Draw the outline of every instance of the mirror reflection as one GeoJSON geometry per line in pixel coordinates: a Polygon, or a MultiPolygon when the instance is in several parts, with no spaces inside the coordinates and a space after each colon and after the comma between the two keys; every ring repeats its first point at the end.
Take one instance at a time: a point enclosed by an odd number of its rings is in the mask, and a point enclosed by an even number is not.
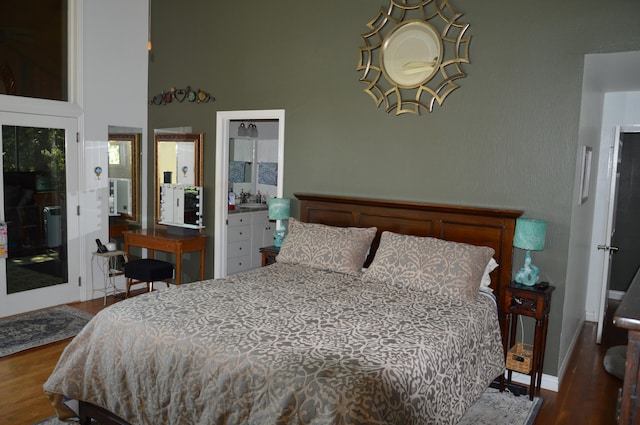
{"type": "Polygon", "coordinates": [[[129,127],[109,126],[108,131],[108,166],[109,188],[108,208],[109,216],[109,241],[118,243],[122,237],[122,232],[129,230],[133,227],[140,224],[140,198],[141,188],[140,165],[141,139],[142,129],[129,127]]]}
{"type": "Polygon", "coordinates": [[[155,141],[155,178],[156,222],[161,222],[160,195],[160,189],[163,184],[187,185],[202,186],[202,163],[203,135],[196,133],[156,133],[154,137],[155,141]]]}
{"type": "Polygon", "coordinates": [[[119,216],[127,220],[138,222],[138,215],[139,169],[139,149],[140,133],[109,133],[108,167],[109,183],[109,216],[119,216]]]}
{"type": "Polygon", "coordinates": [[[246,204],[266,204],[270,198],[278,197],[278,156],[277,121],[270,121],[260,122],[263,134],[251,130],[257,128],[255,123],[246,124],[241,121],[232,120],[229,128],[238,129],[238,135],[229,139],[229,157],[228,190],[234,193],[233,197],[237,205],[246,207],[246,204]]]}

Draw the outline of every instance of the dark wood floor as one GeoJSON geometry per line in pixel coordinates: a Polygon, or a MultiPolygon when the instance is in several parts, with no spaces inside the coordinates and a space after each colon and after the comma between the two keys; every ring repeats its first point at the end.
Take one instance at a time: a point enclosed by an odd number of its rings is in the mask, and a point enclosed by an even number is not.
{"type": "MultiPolygon", "coordinates": [[[[587,323],[582,330],[558,393],[542,390],[540,395],[545,399],[534,425],[604,425],[616,423],[615,417],[617,392],[623,382],[605,372],[602,361],[608,345],[595,345],[596,327],[594,323],[587,323]]],[[[55,414],[42,391],[42,384],[48,377],[69,340],[67,340],[12,355],[0,359],[0,425],[29,425],[55,414]]],[[[102,299],[70,305],[88,312],[96,313],[103,308],[102,299]]],[[[610,345],[624,342],[624,335],[608,334],[612,337],[605,342],[610,345]]],[[[109,296],[108,305],[115,301],[109,296]]]]}
{"type": "Polygon", "coordinates": [[[618,389],[622,386],[622,381],[608,374],[603,367],[603,359],[607,348],[603,345],[595,345],[596,323],[587,322],[582,331],[560,386],[558,393],[542,390],[540,395],[545,399],[534,425],[562,424],[599,425],[616,424],[616,409],[618,389]]]}

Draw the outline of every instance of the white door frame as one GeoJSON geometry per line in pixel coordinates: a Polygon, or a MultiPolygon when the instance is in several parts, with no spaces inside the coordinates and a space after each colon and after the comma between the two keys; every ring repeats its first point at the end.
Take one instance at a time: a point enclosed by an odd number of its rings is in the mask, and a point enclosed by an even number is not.
{"type": "MultiPolygon", "coordinates": [[[[80,257],[79,216],[73,213],[78,205],[79,189],[78,185],[79,177],[79,144],[76,140],[76,135],[78,131],[78,119],[74,118],[45,115],[22,114],[9,112],[0,112],[0,125],[12,125],[28,127],[61,128],[65,129],[66,178],[67,190],[66,194],[67,210],[67,245],[68,279],[66,283],[8,295],[7,291],[6,272],[0,272],[0,316],[7,316],[67,303],[79,300],[83,297],[82,288],[78,284],[81,271],[79,267],[71,267],[72,259],[80,257]]],[[[0,259],[0,270],[6,270],[6,259],[0,259]]],[[[4,203],[1,204],[0,209],[4,220],[4,203]]],[[[0,174],[0,184],[3,178],[0,174]]]]}
{"type": "MultiPolygon", "coordinates": [[[[607,201],[608,202],[606,224],[603,234],[604,239],[598,245],[610,247],[612,235],[614,228],[616,205],[617,198],[616,194],[618,185],[617,176],[620,151],[621,138],[623,133],[640,133],[640,126],[616,126],[615,134],[611,143],[609,151],[608,189],[609,189],[607,201]]],[[[609,285],[611,258],[611,252],[609,249],[599,250],[601,258],[601,282],[597,315],[597,327],[596,342],[600,345],[602,338],[607,303],[609,296],[609,285]]]]}
{"type": "Polygon", "coordinates": [[[215,194],[214,278],[226,277],[227,273],[227,231],[228,201],[228,180],[230,125],[231,121],[278,120],[278,164],[277,197],[283,197],[284,165],[284,145],[285,111],[281,109],[271,110],[221,111],[217,112],[216,135],[216,169],[215,194]]]}

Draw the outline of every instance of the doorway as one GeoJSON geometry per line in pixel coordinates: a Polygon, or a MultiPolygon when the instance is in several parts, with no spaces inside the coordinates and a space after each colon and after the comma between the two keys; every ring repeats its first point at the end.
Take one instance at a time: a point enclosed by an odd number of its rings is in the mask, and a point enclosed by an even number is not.
{"type": "MultiPolygon", "coordinates": [[[[270,196],[283,197],[284,165],[284,148],[285,110],[254,110],[252,111],[221,111],[217,113],[216,150],[215,217],[214,266],[214,278],[226,277],[228,273],[228,243],[229,193],[230,184],[241,189],[252,188],[254,197],[261,188],[263,193],[267,187],[244,182],[230,183],[234,178],[230,178],[230,153],[233,140],[247,137],[256,143],[267,142],[274,147],[275,151],[271,153],[265,161],[272,162],[274,172],[272,182],[267,183],[275,188],[269,191],[270,196]],[[257,134],[251,134],[246,131],[249,125],[255,125],[257,134]]],[[[241,159],[246,164],[243,168],[245,175],[259,175],[260,171],[251,163],[260,161],[256,155],[255,160],[241,159]]]]}
{"type": "Polygon", "coordinates": [[[640,265],[640,223],[637,219],[640,215],[640,133],[621,133],[621,139],[622,143],[618,168],[619,177],[616,197],[615,218],[615,229],[612,239],[611,245],[619,249],[612,255],[609,285],[609,291],[626,292],[640,265]]]}
{"type": "Polygon", "coordinates": [[[597,248],[606,251],[605,262],[599,319],[598,318],[597,339],[598,344],[605,338],[605,334],[610,328],[610,323],[606,323],[609,299],[612,293],[625,293],[640,268],[640,225],[637,221],[637,217],[640,213],[640,131],[623,130],[619,129],[612,154],[611,163],[611,183],[609,197],[609,210],[607,220],[607,242],[597,248]]]}
{"type": "Polygon", "coordinates": [[[77,166],[78,150],[76,140],[77,126],[76,119],[3,113],[0,116],[0,127],[2,147],[2,228],[6,238],[1,242],[0,279],[0,304],[2,315],[10,315],[69,302],[79,299],[80,293],[77,285],[79,270],[72,270],[69,266],[68,258],[78,258],[78,215],[68,213],[75,210],[75,206],[68,205],[78,190],[77,166]]]}

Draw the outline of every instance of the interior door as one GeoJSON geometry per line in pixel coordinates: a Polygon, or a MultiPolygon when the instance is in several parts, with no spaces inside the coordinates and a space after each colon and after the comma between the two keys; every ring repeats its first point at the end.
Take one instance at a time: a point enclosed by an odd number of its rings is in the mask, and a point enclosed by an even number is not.
{"type": "Polygon", "coordinates": [[[77,120],[73,118],[9,113],[0,113],[3,171],[0,175],[0,187],[2,191],[1,219],[6,234],[0,255],[0,317],[80,300],[80,288],[78,284],[80,271],[77,267],[70,267],[69,259],[79,258],[79,218],[76,212],[78,196],[78,165],[77,120]]]}
{"type": "Polygon", "coordinates": [[[597,248],[605,252],[601,293],[596,340],[599,345],[602,341],[602,337],[606,310],[608,305],[608,297],[610,282],[612,258],[618,248],[611,245],[616,228],[617,189],[620,177],[619,168],[622,151],[622,141],[620,135],[620,129],[617,128],[611,155],[610,191],[606,232],[604,241],[597,248]]]}

